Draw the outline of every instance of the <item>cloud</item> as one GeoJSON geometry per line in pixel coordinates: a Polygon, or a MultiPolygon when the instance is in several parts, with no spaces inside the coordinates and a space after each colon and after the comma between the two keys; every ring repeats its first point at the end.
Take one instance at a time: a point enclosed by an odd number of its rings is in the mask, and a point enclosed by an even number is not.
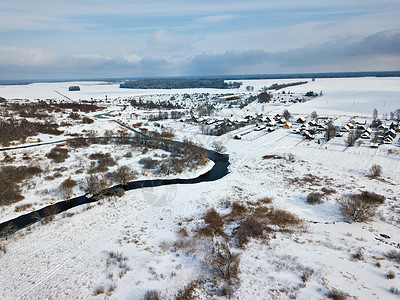
{"type": "Polygon", "coordinates": [[[153,51],[164,52],[172,52],[170,51],[178,52],[185,51],[193,49],[192,45],[192,38],[188,36],[184,35],[173,35],[168,32],[164,29],[161,29],[155,33],[148,39],[147,44],[148,49],[153,51]]]}
{"type": "Polygon", "coordinates": [[[209,74],[279,73],[312,72],[346,71],[381,70],[396,70],[400,69],[400,30],[380,32],[360,39],[351,38],[338,40],[334,42],[329,42],[318,45],[309,46],[283,51],[269,52],[262,50],[230,51],[215,54],[205,53],[195,56],[188,65],[188,72],[193,72],[196,70],[203,70],[204,73],[209,74]]]}
{"type": "Polygon", "coordinates": [[[14,65],[19,66],[38,66],[47,65],[53,63],[57,61],[59,57],[55,52],[51,51],[47,51],[40,48],[24,48],[12,47],[4,46],[0,45],[0,66],[8,65],[10,66],[14,65]]]}
{"type": "MultiPolygon", "coordinates": [[[[170,55],[158,56],[149,54],[144,56],[131,52],[126,52],[118,56],[86,55],[63,55],[37,48],[21,48],[0,46],[0,59],[1,79],[52,78],[88,78],[150,76],[154,77],[184,75],[208,75],[251,74],[350,71],[375,71],[400,70],[400,30],[392,30],[379,32],[362,38],[354,37],[283,51],[268,51],[261,49],[249,49],[241,51],[227,51],[219,53],[205,52],[191,57],[170,55]]],[[[161,45],[167,45],[175,38],[162,31],[157,42],[161,45]]]]}
{"type": "Polygon", "coordinates": [[[231,20],[235,18],[235,16],[231,15],[216,15],[214,16],[208,16],[195,19],[195,22],[200,23],[214,23],[226,21],[231,20]]]}

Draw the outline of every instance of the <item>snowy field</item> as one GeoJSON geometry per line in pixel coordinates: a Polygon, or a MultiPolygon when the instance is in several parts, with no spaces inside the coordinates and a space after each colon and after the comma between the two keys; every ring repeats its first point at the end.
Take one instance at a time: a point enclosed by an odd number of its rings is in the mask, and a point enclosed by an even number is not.
{"type": "MultiPolygon", "coordinates": [[[[301,219],[301,224],[292,230],[274,223],[263,238],[252,237],[242,248],[229,244],[233,253],[240,257],[236,281],[232,284],[232,299],[324,299],[333,291],[341,291],[346,299],[399,299],[396,290],[400,289],[400,262],[387,258],[388,251],[399,251],[400,235],[400,148],[398,142],[373,149],[365,145],[350,147],[345,146],[345,137],[336,137],[329,141],[306,140],[291,129],[279,128],[269,134],[266,130],[252,132],[254,126],[244,127],[218,137],[202,134],[198,125],[168,119],[159,121],[161,125],[173,129],[176,141],[188,138],[209,149],[216,140],[223,145],[230,157],[229,173],[220,180],[195,184],[163,186],[129,191],[121,197],[112,197],[72,209],[46,224],[37,223],[0,242],[6,249],[5,253],[0,250],[0,299],[142,299],[147,291],[158,290],[163,299],[189,299],[176,297],[190,283],[197,282],[192,291],[195,299],[228,299],[222,292],[225,282],[210,269],[210,237],[190,240],[205,223],[204,216],[212,208],[223,217],[233,212],[233,202],[249,210],[256,201],[260,207],[285,210],[301,219]],[[346,195],[362,191],[374,192],[386,198],[372,219],[365,222],[353,222],[345,219],[337,202],[346,195]],[[321,204],[309,205],[306,200],[310,193],[324,193],[321,204]],[[383,168],[381,177],[371,179],[369,168],[376,163],[383,168]],[[242,140],[234,140],[234,134],[251,130],[242,140]],[[272,204],[257,202],[267,197],[272,199],[272,204]],[[186,241],[193,246],[178,247],[179,242],[186,241]]],[[[287,109],[295,116],[308,116],[312,111],[334,117],[340,123],[348,122],[351,117],[359,116],[370,122],[373,109],[377,109],[380,116],[400,108],[400,78],[348,78],[344,79],[317,79],[306,84],[283,89],[294,93],[323,92],[323,96],[303,103],[275,105],[253,102],[242,109],[224,107],[214,113],[220,117],[243,116],[254,113],[275,114],[287,109]]],[[[115,112],[106,119],[95,118],[95,123],[87,125],[87,130],[117,129],[118,125],[110,120],[121,120],[131,125],[139,121],[146,130],[157,130],[151,121],[130,119],[131,113],[143,113],[139,110],[123,109],[120,98],[164,94],[166,100],[173,94],[208,93],[213,94],[226,93],[226,90],[139,90],[119,89],[117,85],[98,82],[68,82],[64,83],[40,83],[23,86],[0,86],[0,96],[9,99],[67,99],[54,91],[74,100],[110,99],[106,110],[115,112]],[[81,92],[67,92],[70,85],[80,85],[81,92]]],[[[61,166],[72,169],[63,173],[64,177],[45,183],[35,182],[31,191],[25,191],[23,203],[35,203],[33,209],[62,199],[53,191],[65,177],[74,176],[72,170],[88,164],[87,156],[98,151],[111,152],[119,163],[140,170],[139,160],[142,154],[134,151],[131,159],[124,157],[127,148],[107,149],[108,145],[93,145],[82,152],[75,153],[61,166]]],[[[278,83],[296,82],[300,80],[244,80],[241,89],[228,91],[237,94],[249,94],[245,86],[254,86],[254,93],[263,87],[278,83]]],[[[16,203],[0,210],[0,220],[4,221],[17,215],[14,210],[16,203]]],[[[201,168],[172,177],[194,177],[211,169],[211,162],[201,168]]],[[[54,146],[28,151],[37,162],[54,146]]],[[[223,226],[227,238],[232,237],[240,222],[223,226]]],[[[13,155],[21,160],[25,150],[13,150],[13,155]]],[[[155,149],[147,154],[161,156],[166,153],[155,149]]],[[[68,131],[76,133],[80,129],[76,124],[68,131]]],[[[55,139],[42,136],[41,141],[55,139]]],[[[145,171],[139,178],[145,178],[145,171]]]]}

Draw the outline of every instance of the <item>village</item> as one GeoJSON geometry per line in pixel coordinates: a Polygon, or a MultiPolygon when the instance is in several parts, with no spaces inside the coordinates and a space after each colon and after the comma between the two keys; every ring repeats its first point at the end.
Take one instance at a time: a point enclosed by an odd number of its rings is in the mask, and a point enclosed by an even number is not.
{"type": "Polygon", "coordinates": [[[2,265],[0,297],[7,299],[81,296],[86,299],[145,299],[155,294],[160,299],[186,299],[184,295],[208,299],[232,299],[261,298],[265,295],[285,299],[293,298],[364,299],[396,299],[400,293],[398,252],[399,230],[400,131],[396,97],[391,98],[392,80],[377,78],[354,79],[276,80],[244,80],[241,86],[226,90],[210,89],[142,90],[120,89],[117,84],[101,82],[75,82],[36,84],[24,86],[0,86],[2,131],[1,176],[6,179],[12,175],[15,181],[5,180],[0,216],[1,224],[9,224],[27,215],[33,215],[30,224],[21,228],[6,226],[1,229],[0,258],[2,265]],[[373,200],[364,219],[346,213],[346,201],[358,200],[362,197],[373,200]],[[84,197],[89,202],[61,211],[54,209],[59,203],[84,197]],[[379,96],[371,96],[368,86],[380,85],[379,96]],[[226,266],[232,266],[234,271],[227,275],[226,266]],[[214,178],[206,177],[213,171],[219,175],[214,178]],[[358,94],[348,93],[349,86],[358,94]],[[141,181],[135,189],[128,188],[141,181]],[[216,153],[212,160],[208,153],[216,153]]]}

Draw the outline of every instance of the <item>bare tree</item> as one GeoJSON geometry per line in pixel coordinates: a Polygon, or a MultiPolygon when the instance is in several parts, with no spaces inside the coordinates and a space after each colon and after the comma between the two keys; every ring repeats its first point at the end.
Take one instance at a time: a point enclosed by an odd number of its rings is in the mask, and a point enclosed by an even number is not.
{"type": "Polygon", "coordinates": [[[285,109],[283,112],[282,116],[288,121],[292,118],[292,116],[289,111],[285,109]]]}
{"type": "Polygon", "coordinates": [[[86,193],[91,194],[95,197],[97,198],[101,198],[103,197],[105,193],[105,189],[106,189],[108,184],[107,180],[98,176],[94,175],[91,174],[91,175],[87,177],[84,184],[86,193]]]}
{"type": "Polygon", "coordinates": [[[370,176],[371,178],[375,178],[379,177],[382,173],[382,167],[379,165],[375,164],[371,166],[370,171],[371,175],[370,176]]]}
{"type": "Polygon", "coordinates": [[[375,108],[373,111],[373,117],[375,121],[378,117],[378,110],[375,108]]]}
{"type": "Polygon", "coordinates": [[[325,137],[326,141],[328,141],[334,137],[336,133],[336,127],[334,126],[332,121],[330,121],[327,125],[325,129],[325,137]]]}
{"type": "Polygon", "coordinates": [[[224,146],[223,146],[222,142],[218,141],[214,141],[212,144],[212,147],[216,152],[220,153],[224,153],[226,151],[226,147],[224,146]]]}
{"type": "Polygon", "coordinates": [[[127,166],[120,166],[113,174],[113,178],[114,178],[116,182],[120,183],[122,186],[126,186],[129,182],[134,180],[136,179],[138,174],[136,171],[132,171],[132,169],[127,166]]]}
{"type": "Polygon", "coordinates": [[[73,189],[77,184],[78,183],[74,180],[70,178],[69,178],[62,182],[59,188],[62,196],[66,198],[71,198],[73,193],[73,189]]]}
{"type": "Polygon", "coordinates": [[[318,115],[316,111],[313,111],[310,116],[311,116],[311,119],[316,120],[318,117],[318,115]]]}
{"type": "Polygon", "coordinates": [[[385,197],[372,192],[367,192],[365,191],[360,194],[355,194],[344,196],[342,199],[338,200],[338,203],[342,212],[346,218],[350,219],[357,222],[363,222],[371,219],[376,213],[378,206],[385,201],[385,197]]]}

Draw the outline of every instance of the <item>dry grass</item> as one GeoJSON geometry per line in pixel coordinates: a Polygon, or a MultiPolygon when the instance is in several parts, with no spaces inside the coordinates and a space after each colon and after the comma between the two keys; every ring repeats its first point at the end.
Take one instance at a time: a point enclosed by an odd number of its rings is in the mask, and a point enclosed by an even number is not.
{"type": "Polygon", "coordinates": [[[16,206],[14,210],[16,212],[21,212],[26,210],[32,207],[32,204],[25,204],[17,206],[16,206]]]}
{"type": "Polygon", "coordinates": [[[345,293],[336,289],[334,289],[330,291],[326,294],[326,296],[328,299],[337,300],[344,300],[348,299],[348,295],[345,293]]]}
{"type": "Polygon", "coordinates": [[[396,274],[392,271],[390,271],[386,274],[386,278],[389,279],[395,279],[396,278],[396,274]]]}
{"type": "Polygon", "coordinates": [[[363,252],[361,248],[360,247],[356,253],[352,255],[352,259],[355,261],[364,260],[364,257],[363,252]]]}

